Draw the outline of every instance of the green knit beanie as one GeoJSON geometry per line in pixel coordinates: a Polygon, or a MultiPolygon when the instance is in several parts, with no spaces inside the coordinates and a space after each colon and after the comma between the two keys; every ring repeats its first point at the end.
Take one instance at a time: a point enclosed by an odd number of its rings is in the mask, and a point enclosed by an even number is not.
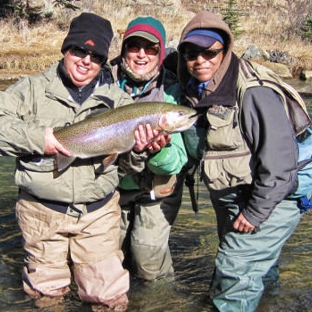
{"type": "Polygon", "coordinates": [[[159,42],[160,46],[160,64],[162,63],[165,55],[166,33],[163,24],[158,20],[152,17],[138,17],[130,22],[127,27],[126,31],[123,38],[123,50],[125,41],[129,38],[135,36],[141,37],[146,39],[154,43],[159,42]]]}

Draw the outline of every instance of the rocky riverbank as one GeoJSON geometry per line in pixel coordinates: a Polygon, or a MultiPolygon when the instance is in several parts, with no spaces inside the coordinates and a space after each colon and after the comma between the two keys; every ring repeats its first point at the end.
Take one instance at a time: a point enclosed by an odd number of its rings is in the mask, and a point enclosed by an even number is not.
{"type": "Polygon", "coordinates": [[[243,54],[242,57],[249,60],[257,62],[269,68],[283,79],[287,81],[296,79],[304,83],[297,83],[295,87],[299,92],[301,94],[308,97],[312,96],[312,70],[302,69],[298,72],[292,73],[291,69],[297,61],[297,60],[291,57],[287,52],[273,51],[267,51],[253,45],[250,45],[243,54]]]}

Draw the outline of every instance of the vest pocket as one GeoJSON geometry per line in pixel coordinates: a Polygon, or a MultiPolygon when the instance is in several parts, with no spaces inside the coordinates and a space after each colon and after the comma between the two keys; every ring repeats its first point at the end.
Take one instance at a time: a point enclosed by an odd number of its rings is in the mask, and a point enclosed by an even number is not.
{"type": "Polygon", "coordinates": [[[202,177],[204,181],[208,188],[216,190],[221,190],[227,188],[245,184],[250,184],[252,181],[250,165],[251,155],[249,151],[245,151],[234,155],[230,155],[215,156],[207,154],[204,160],[203,168],[202,173],[202,177]]]}
{"type": "Polygon", "coordinates": [[[228,107],[218,106],[216,107],[214,106],[208,109],[207,115],[207,119],[209,123],[209,130],[207,136],[208,148],[212,150],[232,150],[237,149],[241,142],[242,141],[241,136],[240,129],[237,122],[237,111],[236,107],[228,107]]]}

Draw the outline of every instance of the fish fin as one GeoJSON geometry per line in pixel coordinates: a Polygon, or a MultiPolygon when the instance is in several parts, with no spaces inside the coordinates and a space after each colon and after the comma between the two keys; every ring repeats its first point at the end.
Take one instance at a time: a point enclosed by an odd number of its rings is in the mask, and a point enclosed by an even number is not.
{"type": "Polygon", "coordinates": [[[53,179],[55,179],[59,177],[60,175],[61,177],[62,172],[59,172],[56,167],[53,171],[53,179]]]}
{"type": "Polygon", "coordinates": [[[108,167],[108,166],[113,164],[116,160],[118,156],[118,154],[116,153],[114,154],[109,155],[103,159],[104,170],[105,169],[108,167]]]}
{"type": "Polygon", "coordinates": [[[67,168],[76,158],[75,156],[69,156],[69,157],[64,155],[60,153],[56,155],[55,160],[55,164],[54,162],[55,169],[59,172],[60,172],[67,168]]]}
{"type": "Polygon", "coordinates": [[[106,156],[103,160],[101,165],[97,170],[96,168],[95,173],[103,173],[103,172],[107,167],[115,162],[118,156],[118,154],[113,154],[106,156]]]}

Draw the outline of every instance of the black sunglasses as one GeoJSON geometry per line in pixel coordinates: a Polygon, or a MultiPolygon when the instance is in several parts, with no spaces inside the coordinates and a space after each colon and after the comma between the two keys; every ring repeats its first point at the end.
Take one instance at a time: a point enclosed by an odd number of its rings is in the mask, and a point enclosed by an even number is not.
{"type": "Polygon", "coordinates": [[[127,51],[133,53],[137,53],[142,49],[144,49],[145,53],[145,54],[154,56],[158,54],[159,52],[159,46],[151,45],[145,45],[145,46],[138,42],[132,41],[125,43],[125,47],[127,51]]]}
{"type": "Polygon", "coordinates": [[[82,48],[75,46],[74,46],[69,49],[69,53],[73,56],[79,57],[80,58],[84,58],[88,55],[90,55],[91,61],[98,64],[101,64],[106,62],[106,57],[98,54],[93,53],[82,48]]]}
{"type": "Polygon", "coordinates": [[[209,60],[215,58],[219,53],[223,51],[223,48],[219,48],[221,49],[205,49],[197,50],[189,49],[182,51],[181,52],[182,57],[187,61],[192,61],[197,59],[199,55],[200,55],[207,60],[209,60]]]}

